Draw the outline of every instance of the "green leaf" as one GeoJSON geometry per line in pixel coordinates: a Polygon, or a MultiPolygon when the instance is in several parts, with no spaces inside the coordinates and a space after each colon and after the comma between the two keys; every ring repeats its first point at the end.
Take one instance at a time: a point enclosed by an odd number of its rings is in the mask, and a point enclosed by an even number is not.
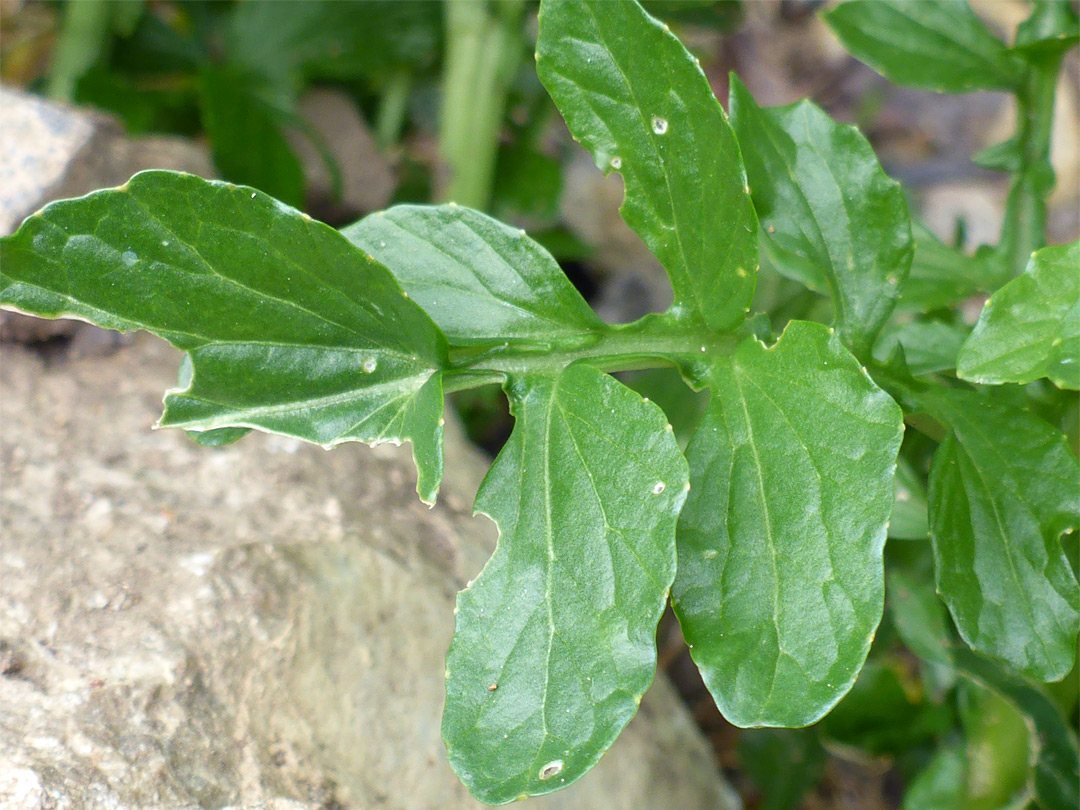
{"type": "Polygon", "coordinates": [[[769,248],[769,256],[779,271],[806,282],[810,288],[832,296],[837,328],[844,342],[860,357],[867,355],[874,338],[891,313],[911,262],[912,248],[907,205],[900,185],[883,172],[868,142],[852,125],[838,125],[808,100],[788,107],[762,109],[736,77],[732,77],[730,104],[732,122],[741,144],[754,202],[769,248]]]}
{"type": "Polygon", "coordinates": [[[1001,171],[1016,172],[1021,170],[1024,164],[1023,146],[1020,140],[1015,135],[1005,140],[984,149],[972,155],[971,159],[974,164],[983,168],[1001,171]]]}
{"type": "Polygon", "coordinates": [[[895,83],[945,93],[956,93],[979,89],[1017,89],[1024,77],[1024,64],[1012,56],[1005,44],[990,32],[972,11],[966,0],[853,0],[838,6],[825,15],[825,20],[852,54],[895,83]]]}
{"type": "Polygon", "coordinates": [[[897,345],[902,345],[909,371],[915,376],[937,373],[955,368],[959,351],[970,331],[968,327],[936,320],[907,322],[885,330],[876,342],[873,352],[874,358],[884,363],[891,356],[897,345]]]}
{"type": "Polygon", "coordinates": [[[914,778],[904,796],[901,810],[959,810],[964,807],[967,785],[967,762],[963,748],[959,745],[951,745],[938,750],[924,769],[914,778]]]}
{"type": "Polygon", "coordinates": [[[804,796],[823,776],[828,756],[819,740],[815,729],[750,729],[739,735],[738,753],[743,772],[750,776],[764,796],[763,802],[756,806],[758,810],[791,810],[799,806],[804,796]]]}
{"type": "Polygon", "coordinates": [[[368,76],[400,66],[430,64],[437,55],[441,37],[441,5],[435,2],[375,0],[280,2],[276,0],[246,0],[235,8],[225,35],[226,49],[231,59],[278,83],[292,83],[307,75],[342,81],[368,76]]]}
{"type": "Polygon", "coordinates": [[[919,476],[902,455],[898,460],[898,464],[894,481],[894,500],[889,527],[889,537],[899,539],[909,539],[916,540],[929,538],[929,529],[927,519],[927,505],[925,488],[919,476]]]}
{"type": "Polygon", "coordinates": [[[954,663],[963,674],[977,683],[993,690],[1006,699],[1024,716],[1031,738],[1033,768],[1031,782],[1041,810],[1073,810],[1080,805],[1080,753],[1075,732],[1047,696],[1034,685],[959,646],[953,649],[954,663]]]}
{"type": "Polygon", "coordinates": [[[965,801],[961,806],[962,810],[1037,810],[1032,806],[1033,794],[1029,784],[1029,731],[1024,719],[1014,706],[994,691],[965,679],[957,685],[956,696],[968,764],[968,775],[965,801]]]}
{"type": "Polygon", "coordinates": [[[1061,388],[1080,389],[1080,241],[1070,245],[1043,248],[1033,255],[1025,272],[994,293],[986,303],[974,331],[959,354],[958,376],[975,382],[997,384],[1009,382],[1028,383],[1045,376],[1061,388]]]}
{"type": "Polygon", "coordinates": [[[941,704],[948,692],[956,684],[956,672],[949,655],[949,649],[955,642],[945,606],[935,591],[928,558],[925,570],[906,570],[893,561],[886,575],[886,601],[893,624],[902,642],[921,662],[921,678],[924,690],[936,704],[941,704]]]}
{"type": "Polygon", "coordinates": [[[930,533],[934,552],[938,591],[950,610],[962,638],[975,649],[999,658],[1042,681],[1060,680],[1071,669],[1080,613],[1080,590],[1060,543],[1061,534],[1076,527],[1080,518],[1080,468],[1060,432],[1030,414],[976,392],[953,389],[928,390],[921,401],[930,413],[952,429],[935,453],[929,481],[930,533]]]}
{"type": "Polygon", "coordinates": [[[713,369],[710,384],[713,398],[687,451],[693,485],[678,527],[679,566],[672,601],[694,658],[722,713],[737,726],[802,726],[818,720],[850,689],[870,647],[883,607],[882,552],[892,501],[892,479],[903,428],[900,408],[873,383],[832,332],[819,324],[793,321],[771,349],[750,337],[713,369]]]}
{"type": "Polygon", "coordinates": [[[407,298],[386,269],[363,254],[332,229],[254,190],[175,173],[154,171],[137,174],[127,185],[52,204],[26,221],[16,234],[0,241],[0,304],[44,317],[73,316],[109,329],[151,331],[189,354],[193,370],[189,385],[169,392],[161,424],[206,432],[224,428],[252,428],[294,436],[328,446],[344,441],[412,441],[422,499],[433,500],[441,473],[441,368],[446,362],[445,340],[421,309],[407,298]]]}
{"type": "Polygon", "coordinates": [[[953,645],[953,637],[949,630],[945,607],[929,583],[896,568],[891,570],[887,576],[889,609],[898,633],[904,644],[922,660],[944,665],[951,665],[950,650],[953,645]]]}
{"type": "Polygon", "coordinates": [[[1018,29],[1013,51],[1024,58],[1035,61],[1050,57],[1054,57],[1068,50],[1080,42],[1080,20],[1067,0],[1044,0],[1035,4],[1029,18],[1021,23],[1018,29]]]}
{"type": "Polygon", "coordinates": [[[991,268],[981,258],[969,256],[944,244],[921,223],[912,221],[912,234],[915,246],[910,272],[902,285],[898,308],[922,312],[951,307],[982,289],[993,281],[991,268]]]}
{"type": "Polygon", "coordinates": [[[907,690],[898,673],[904,671],[901,664],[890,666],[873,658],[865,664],[851,690],[820,724],[821,734],[830,740],[875,756],[904,753],[921,744],[926,744],[937,734],[948,730],[952,720],[948,708],[919,700],[907,690]]]}
{"type": "Polygon", "coordinates": [[[264,189],[269,194],[291,205],[300,205],[304,202],[305,182],[300,162],[281,131],[283,115],[270,97],[260,78],[228,65],[206,65],[200,73],[199,83],[203,125],[211,141],[215,165],[228,180],[264,189]]]}
{"type": "Polygon", "coordinates": [[[739,326],[748,311],[753,294],[757,261],[757,227],[736,140],[723,111],[698,64],[666,26],[646,14],[637,3],[596,0],[545,0],[540,12],[536,70],[574,135],[591,153],[603,172],[620,171],[627,191],[620,213],[665,266],[674,288],[674,312],[725,332],[739,326]]]}
{"type": "Polygon", "coordinates": [[[593,367],[575,363],[554,377],[539,375],[510,379],[507,389],[517,421],[513,433],[490,470],[477,496],[476,507],[500,526],[499,546],[477,579],[458,595],[455,635],[447,658],[447,697],[442,730],[450,762],[471,793],[483,802],[498,804],[563,788],[591,768],[634,714],[656,668],[655,632],[675,573],[675,521],[687,493],[687,468],[660,409],[593,367]]]}
{"type": "Polygon", "coordinates": [[[508,341],[548,344],[583,338],[606,328],[547,251],[519,230],[508,226],[474,210],[455,205],[437,206],[401,206],[373,214],[341,231],[346,238],[384,264],[455,345],[486,344],[508,341]]]}

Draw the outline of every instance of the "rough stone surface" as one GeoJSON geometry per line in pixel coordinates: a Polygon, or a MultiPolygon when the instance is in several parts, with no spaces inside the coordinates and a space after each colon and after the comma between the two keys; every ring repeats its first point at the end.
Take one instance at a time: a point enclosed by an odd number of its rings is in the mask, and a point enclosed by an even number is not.
{"type": "MultiPolygon", "coordinates": [[[[252,434],[233,447],[201,449],[179,432],[149,430],[160,410],[160,392],[174,382],[179,355],[145,336],[112,356],[46,360],[20,347],[5,347],[0,368],[0,806],[14,810],[107,810],[241,807],[270,810],[476,807],[445,762],[439,731],[445,651],[452,631],[452,595],[478,570],[494,544],[494,527],[467,508],[486,463],[453,436],[448,444],[448,478],[434,510],[417,501],[408,448],[344,446],[330,452],[279,437],[252,434]]],[[[545,808],[734,808],[712,764],[711,753],[662,676],[619,741],[594,771],[568,790],[532,802],[545,808]]]]}

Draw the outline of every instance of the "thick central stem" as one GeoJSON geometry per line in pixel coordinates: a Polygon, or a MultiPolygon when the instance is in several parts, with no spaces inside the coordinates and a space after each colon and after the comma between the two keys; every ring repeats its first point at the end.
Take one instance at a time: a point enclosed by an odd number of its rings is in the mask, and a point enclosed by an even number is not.
{"type": "Polygon", "coordinates": [[[575,362],[587,362],[607,372],[637,370],[684,364],[694,360],[703,360],[729,354],[741,338],[742,334],[716,334],[692,325],[675,323],[662,317],[649,317],[629,325],[564,337],[550,343],[531,343],[515,340],[474,347],[452,349],[446,381],[446,390],[459,390],[483,384],[504,381],[507,377],[555,371],[575,362]]]}

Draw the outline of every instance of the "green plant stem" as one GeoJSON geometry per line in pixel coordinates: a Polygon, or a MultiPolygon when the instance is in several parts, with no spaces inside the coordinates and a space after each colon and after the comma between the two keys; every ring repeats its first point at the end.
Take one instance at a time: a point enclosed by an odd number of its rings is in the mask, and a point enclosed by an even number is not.
{"type": "Polygon", "coordinates": [[[437,195],[443,201],[452,201],[482,210],[486,208],[491,196],[499,138],[509,88],[522,58],[521,18],[525,6],[518,0],[501,0],[492,6],[473,0],[451,0],[445,4],[447,50],[444,76],[440,132],[440,149],[446,175],[439,183],[437,195]]]}
{"type": "Polygon", "coordinates": [[[376,123],[376,137],[378,145],[383,149],[390,147],[399,139],[405,119],[409,94],[412,86],[412,75],[410,69],[402,68],[392,74],[383,89],[378,108],[376,123]]]}
{"type": "Polygon", "coordinates": [[[1020,163],[1014,173],[1006,205],[1003,230],[997,253],[1002,277],[996,283],[1002,283],[1023,271],[1032,253],[1046,244],[1046,198],[1054,186],[1055,178],[1050,159],[1050,147],[1057,76],[1062,57],[1060,52],[1043,57],[1030,65],[1027,76],[1017,93],[1017,124],[1015,137],[1020,149],[1020,163]]]}
{"type": "Polygon", "coordinates": [[[451,368],[448,373],[444,390],[453,391],[501,381],[510,376],[560,368],[575,362],[586,362],[608,372],[641,370],[678,365],[686,367],[693,361],[709,361],[730,353],[744,335],[707,333],[680,327],[663,318],[647,317],[636,323],[599,332],[583,334],[574,343],[555,346],[548,344],[524,345],[520,342],[452,349],[450,355],[451,368]]]}
{"type": "Polygon", "coordinates": [[[108,44],[109,26],[112,10],[110,0],[72,0],[65,5],[62,26],[49,75],[46,93],[52,99],[64,102],[73,101],[77,81],[98,59],[108,44]]]}

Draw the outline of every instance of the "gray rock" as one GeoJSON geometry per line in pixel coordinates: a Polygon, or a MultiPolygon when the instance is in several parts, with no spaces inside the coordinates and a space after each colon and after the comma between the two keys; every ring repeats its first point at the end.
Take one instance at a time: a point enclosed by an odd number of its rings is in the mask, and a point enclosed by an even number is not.
{"type": "MultiPolygon", "coordinates": [[[[453,593],[478,571],[496,539],[493,524],[470,515],[469,504],[487,462],[452,434],[448,442],[448,475],[437,507],[429,510],[417,500],[408,448],[344,446],[331,452],[279,437],[253,434],[232,447],[202,450],[177,431],[152,431],[163,389],[174,383],[179,356],[168,347],[144,336],[112,356],[49,363],[20,347],[6,347],[0,371],[0,511],[0,806],[17,810],[134,810],[224,807],[273,810],[477,807],[449,770],[440,739],[444,657],[451,633],[453,593]]],[[[594,771],[568,790],[532,802],[545,808],[725,808],[738,806],[713,767],[712,754],[663,676],[658,677],[630,726],[594,771]]]]}

